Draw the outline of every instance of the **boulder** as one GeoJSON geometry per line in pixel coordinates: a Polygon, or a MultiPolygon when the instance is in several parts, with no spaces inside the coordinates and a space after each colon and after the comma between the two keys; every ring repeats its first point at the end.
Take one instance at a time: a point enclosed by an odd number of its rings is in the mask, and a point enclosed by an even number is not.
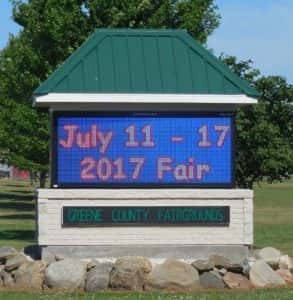
{"type": "Polygon", "coordinates": [[[159,264],[154,267],[152,271],[147,277],[145,285],[145,290],[176,290],[189,291],[197,289],[200,287],[199,282],[199,275],[197,270],[189,264],[180,261],[168,259],[163,264],[159,264]]]}
{"type": "Polygon", "coordinates": [[[221,289],[226,288],[226,286],[221,275],[216,271],[213,270],[213,271],[206,272],[201,275],[200,276],[200,285],[204,288],[212,288],[221,289]]]}
{"type": "Polygon", "coordinates": [[[90,260],[87,264],[87,271],[89,271],[97,266],[99,263],[97,260],[90,260]]]}
{"type": "Polygon", "coordinates": [[[293,259],[288,256],[289,255],[283,255],[285,256],[281,256],[279,262],[279,268],[281,269],[285,269],[289,270],[293,275],[293,259]]]}
{"type": "Polygon", "coordinates": [[[12,257],[8,259],[7,260],[5,266],[5,270],[9,272],[18,268],[23,264],[27,262],[28,262],[28,260],[25,255],[21,254],[17,254],[17,255],[12,257]]]}
{"type": "Polygon", "coordinates": [[[4,285],[1,275],[1,274],[4,270],[4,266],[2,265],[0,265],[0,287],[3,287],[4,285]]]}
{"type": "Polygon", "coordinates": [[[138,291],[142,290],[145,280],[146,275],[151,272],[152,268],[151,262],[147,258],[138,256],[125,256],[127,257],[122,257],[116,260],[116,261],[110,275],[110,286],[115,289],[122,289],[138,291]]]}
{"type": "Polygon", "coordinates": [[[18,288],[26,288],[38,290],[41,290],[43,286],[45,269],[46,269],[46,263],[43,261],[31,261],[21,265],[19,269],[18,269],[14,272],[15,282],[15,287],[18,288]]]}
{"type": "Polygon", "coordinates": [[[228,271],[224,268],[219,269],[215,268],[214,267],[214,271],[218,272],[220,275],[224,276],[228,271]]]}
{"type": "Polygon", "coordinates": [[[250,281],[244,276],[240,274],[236,274],[231,272],[228,272],[224,275],[223,280],[228,287],[232,289],[248,289],[252,288],[252,285],[250,281]]]}
{"type": "Polygon", "coordinates": [[[109,287],[110,277],[110,273],[113,268],[114,264],[110,262],[101,263],[97,262],[96,261],[96,265],[88,272],[86,281],[86,285],[85,290],[89,292],[92,292],[101,290],[105,290],[109,287]]]}
{"type": "Polygon", "coordinates": [[[223,268],[227,269],[232,265],[229,259],[223,256],[219,255],[211,255],[209,258],[209,262],[212,264],[214,264],[214,266],[220,269],[223,268]]]}
{"type": "Polygon", "coordinates": [[[256,258],[264,261],[268,264],[274,269],[277,269],[279,265],[279,261],[281,256],[281,252],[278,250],[272,247],[265,247],[265,248],[258,250],[255,254],[256,258]]]}
{"type": "Polygon", "coordinates": [[[287,269],[280,269],[276,271],[277,274],[281,276],[286,283],[290,285],[293,285],[293,276],[291,272],[287,269]]]}
{"type": "Polygon", "coordinates": [[[81,289],[85,287],[86,270],[87,264],[79,260],[67,258],[63,260],[51,263],[47,268],[45,272],[45,282],[47,286],[51,288],[62,289],[81,289]]]}
{"type": "Polygon", "coordinates": [[[17,255],[18,253],[13,247],[7,246],[3,246],[5,247],[0,247],[0,262],[6,261],[8,259],[12,257],[17,255]]]}
{"type": "Polygon", "coordinates": [[[264,287],[277,286],[281,286],[285,285],[285,282],[282,277],[273,270],[265,261],[261,260],[257,260],[251,267],[249,274],[249,277],[252,284],[256,287],[264,287]]]}
{"type": "Polygon", "coordinates": [[[197,260],[191,263],[191,265],[196,269],[198,269],[196,270],[200,272],[199,273],[207,272],[208,271],[213,270],[213,269],[215,266],[213,262],[206,260],[197,260]]]}
{"type": "Polygon", "coordinates": [[[212,255],[209,257],[209,261],[212,265],[213,263],[215,267],[219,269],[226,269],[229,271],[238,273],[242,273],[242,268],[241,264],[235,263],[231,263],[231,261],[227,258],[223,256],[219,255],[212,255]]]}
{"type": "Polygon", "coordinates": [[[12,287],[14,286],[14,282],[13,278],[10,273],[9,273],[4,270],[3,269],[0,273],[0,277],[2,282],[2,285],[5,287],[12,287]]]}
{"type": "Polygon", "coordinates": [[[241,263],[242,273],[247,276],[249,275],[249,271],[250,271],[252,265],[255,263],[256,259],[253,257],[247,257],[249,258],[245,258],[241,263]]]}

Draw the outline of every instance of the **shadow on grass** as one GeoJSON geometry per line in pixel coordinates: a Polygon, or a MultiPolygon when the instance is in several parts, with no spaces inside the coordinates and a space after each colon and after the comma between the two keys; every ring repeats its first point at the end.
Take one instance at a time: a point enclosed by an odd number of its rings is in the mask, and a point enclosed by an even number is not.
{"type": "Polygon", "coordinates": [[[34,195],[22,195],[6,193],[0,192],[0,201],[4,200],[8,200],[25,201],[32,201],[34,197],[32,196],[34,195]]]}
{"type": "Polygon", "coordinates": [[[3,183],[3,185],[11,187],[27,187],[27,185],[23,184],[20,180],[19,184],[13,183],[5,183],[7,182],[3,183]]]}
{"type": "Polygon", "coordinates": [[[10,240],[14,242],[17,240],[20,241],[30,242],[31,243],[35,241],[35,231],[33,230],[5,230],[1,231],[0,232],[0,240],[4,240],[8,241],[10,240]]]}
{"type": "Polygon", "coordinates": [[[9,190],[11,194],[12,193],[25,194],[30,194],[33,198],[33,191],[27,190],[9,190]]]}
{"type": "Polygon", "coordinates": [[[15,202],[11,202],[1,203],[0,201],[0,210],[4,210],[7,209],[12,210],[29,211],[33,211],[35,206],[34,203],[27,203],[15,202]]]}
{"type": "Polygon", "coordinates": [[[35,218],[35,216],[30,214],[11,214],[7,215],[4,215],[0,216],[0,219],[4,219],[11,220],[9,219],[25,220],[34,220],[35,218]]]}

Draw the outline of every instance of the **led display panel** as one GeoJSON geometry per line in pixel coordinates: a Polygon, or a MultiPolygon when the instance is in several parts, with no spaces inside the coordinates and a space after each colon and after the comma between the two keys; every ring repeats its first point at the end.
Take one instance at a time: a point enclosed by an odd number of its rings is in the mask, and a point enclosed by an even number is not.
{"type": "Polygon", "coordinates": [[[205,186],[233,186],[233,117],[229,115],[198,115],[188,114],[176,115],[151,113],[145,114],[87,114],[66,114],[54,115],[54,138],[52,186],[57,187],[75,186],[80,187],[104,187],[119,186],[123,187],[172,186],[178,187],[205,186]]]}

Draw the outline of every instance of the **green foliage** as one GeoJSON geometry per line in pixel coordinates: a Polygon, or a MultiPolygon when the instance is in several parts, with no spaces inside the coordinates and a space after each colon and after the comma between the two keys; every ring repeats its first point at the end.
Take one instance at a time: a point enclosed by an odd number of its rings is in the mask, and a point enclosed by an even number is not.
{"type": "MultiPolygon", "coordinates": [[[[45,175],[48,169],[49,157],[49,122],[47,113],[39,111],[31,107],[31,96],[34,89],[43,81],[83,42],[96,27],[151,28],[186,28],[200,43],[205,43],[208,36],[220,23],[213,0],[141,0],[34,0],[26,1],[14,0],[13,19],[23,27],[18,37],[11,37],[6,48],[0,52],[0,143],[1,155],[18,167],[45,175]]],[[[293,172],[292,154],[293,144],[293,115],[292,111],[293,87],[287,84],[286,80],[279,76],[259,77],[259,71],[251,69],[251,61],[236,62],[235,57],[227,57],[223,59],[234,72],[252,83],[261,94],[259,105],[239,110],[237,117],[237,182],[239,186],[251,187],[253,183],[265,179],[269,181],[280,180],[293,172]]]]}
{"type": "Polygon", "coordinates": [[[46,173],[48,170],[48,159],[49,121],[46,113],[38,112],[34,109],[31,109],[28,105],[9,100],[4,101],[3,98],[1,102],[5,108],[0,115],[3,119],[1,126],[1,144],[4,149],[8,149],[7,158],[8,162],[21,168],[29,170],[32,172],[42,172],[46,173]],[[5,120],[9,120],[9,122],[5,122],[5,120]]]}
{"type": "Polygon", "coordinates": [[[255,70],[251,68],[252,61],[245,61],[237,62],[235,57],[224,57],[224,62],[229,65],[232,70],[240,76],[248,81],[259,91],[260,95],[258,104],[250,107],[246,107],[238,110],[236,121],[237,134],[236,139],[236,180],[238,185],[242,187],[252,187],[253,182],[260,182],[266,179],[268,182],[279,181],[288,177],[293,171],[293,86],[287,83],[284,78],[277,76],[259,77],[259,71],[255,70]]]}
{"type": "Polygon", "coordinates": [[[171,0],[110,0],[93,0],[84,2],[84,6],[89,18],[90,27],[128,28],[177,28],[187,29],[200,43],[205,43],[208,36],[219,24],[219,16],[216,12],[216,7],[213,3],[213,0],[185,0],[181,1],[171,0]]]}
{"type": "Polygon", "coordinates": [[[13,0],[13,14],[14,20],[23,27],[18,36],[10,38],[8,45],[0,53],[0,144],[1,154],[12,164],[20,168],[40,173],[44,177],[48,169],[49,157],[49,122],[47,113],[39,111],[31,107],[31,96],[35,88],[49,76],[90,34],[96,27],[151,28],[186,28],[196,38],[204,44],[209,34],[219,25],[219,20],[213,0],[160,0],[90,0],[33,0],[27,1],[13,0]]]}
{"type": "Polygon", "coordinates": [[[49,140],[48,125],[48,118],[47,113],[42,113],[31,107],[31,92],[40,81],[36,73],[31,70],[35,67],[34,62],[38,59],[30,47],[26,43],[24,38],[21,36],[18,38],[10,38],[10,46],[3,50],[0,55],[0,147],[6,150],[2,152],[8,162],[22,169],[27,169],[32,173],[39,173],[46,174],[48,170],[48,144],[49,140]]]}

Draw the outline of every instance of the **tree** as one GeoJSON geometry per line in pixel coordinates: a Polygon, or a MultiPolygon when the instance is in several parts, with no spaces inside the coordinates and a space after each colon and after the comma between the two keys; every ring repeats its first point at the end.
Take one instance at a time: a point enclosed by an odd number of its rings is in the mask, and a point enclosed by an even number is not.
{"type": "Polygon", "coordinates": [[[39,112],[31,107],[30,97],[31,97],[29,90],[31,90],[33,85],[37,84],[38,80],[28,72],[29,64],[35,59],[31,50],[27,47],[22,38],[10,38],[10,46],[1,52],[0,61],[0,105],[1,109],[0,114],[0,142],[1,148],[7,150],[1,155],[5,157],[7,162],[16,166],[22,169],[26,169],[33,173],[39,174],[40,179],[43,185],[48,169],[48,146],[49,136],[48,131],[49,125],[47,113],[39,112]]]}
{"type": "MultiPolygon", "coordinates": [[[[0,52],[0,144],[1,154],[12,164],[40,175],[41,187],[48,171],[49,153],[49,122],[47,113],[37,110],[31,106],[31,96],[34,89],[43,81],[83,42],[96,27],[165,28],[186,28],[198,40],[204,44],[208,36],[219,24],[219,16],[212,0],[113,0],[32,0],[28,1],[14,0],[13,18],[23,28],[18,36],[10,38],[7,47],[0,52]]],[[[259,71],[251,69],[251,61],[237,62],[235,57],[225,57],[224,60],[234,72],[247,80],[258,89],[261,94],[258,105],[241,109],[237,114],[237,152],[236,177],[238,186],[251,187],[253,183],[265,179],[269,181],[280,180],[292,173],[292,150],[293,146],[292,85],[287,84],[286,80],[279,76],[259,77],[259,71]]]]}
{"type": "Polygon", "coordinates": [[[22,169],[27,169],[32,173],[38,173],[40,177],[40,185],[43,186],[49,163],[49,122],[47,113],[39,111],[32,107],[31,96],[35,88],[51,74],[90,34],[97,27],[164,28],[187,28],[191,34],[204,44],[208,36],[219,24],[219,20],[213,0],[118,0],[33,0],[27,1],[13,0],[13,14],[14,20],[23,27],[17,37],[10,37],[8,45],[0,53],[0,148],[5,149],[4,153],[8,162],[22,169]]]}
{"type": "Polygon", "coordinates": [[[259,70],[251,69],[252,61],[243,61],[237,62],[236,57],[222,57],[225,63],[230,66],[231,70],[243,78],[249,81],[260,92],[259,102],[257,105],[239,109],[237,113],[236,122],[236,128],[237,132],[236,139],[236,181],[239,186],[251,188],[254,182],[260,182],[266,179],[268,182],[279,181],[288,177],[293,171],[293,86],[287,83],[284,78],[277,76],[259,77],[259,70]]]}
{"type": "Polygon", "coordinates": [[[207,38],[215,28],[219,27],[219,16],[216,12],[217,7],[214,5],[213,0],[155,0],[116,0],[112,1],[102,0],[89,0],[84,3],[85,10],[88,14],[89,20],[89,26],[92,28],[96,27],[125,28],[164,28],[187,29],[192,36],[202,43],[206,42],[207,38]]]}

